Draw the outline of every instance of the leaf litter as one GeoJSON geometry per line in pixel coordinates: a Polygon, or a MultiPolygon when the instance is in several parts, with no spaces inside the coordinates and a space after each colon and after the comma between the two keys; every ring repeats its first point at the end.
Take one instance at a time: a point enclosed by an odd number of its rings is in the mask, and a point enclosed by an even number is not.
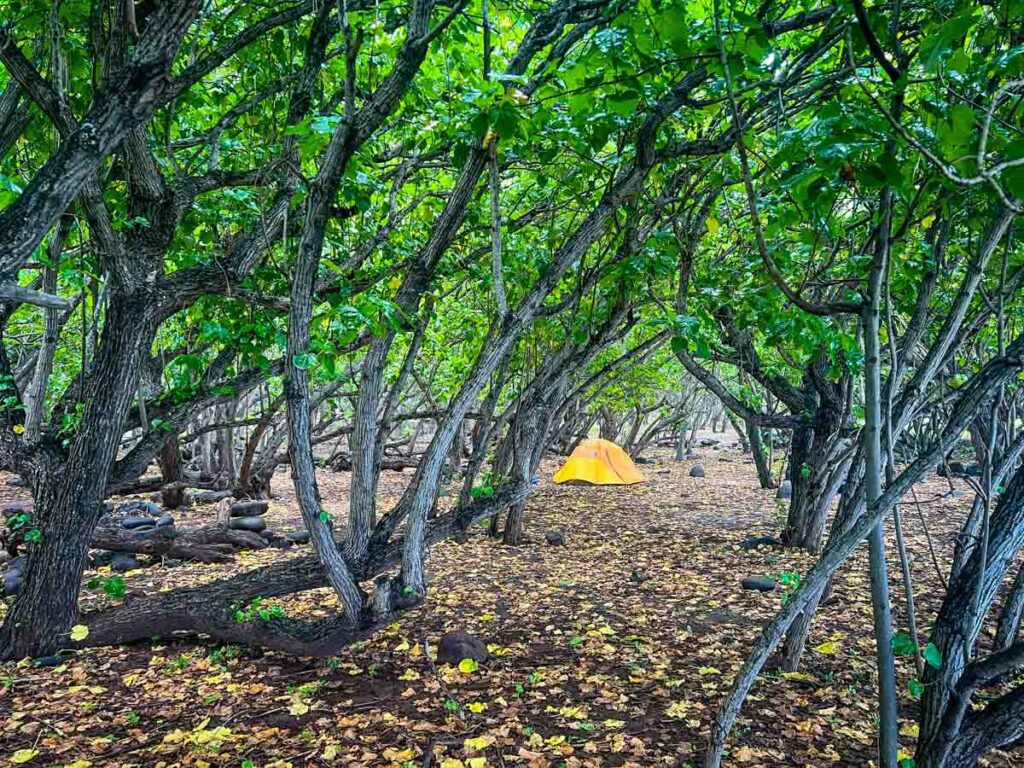
{"type": "MultiPolygon", "coordinates": [[[[338,766],[477,768],[508,765],[535,768],[697,764],[714,713],[761,628],[775,614],[789,587],[768,593],[740,589],[740,580],[751,575],[771,576],[788,585],[814,561],[808,554],[764,546],[747,551],[738,546],[745,537],[777,533],[786,511],[772,491],[759,488],[748,456],[709,449],[700,455],[708,476],[690,478],[691,462],[673,462],[666,455],[645,469],[649,483],[630,487],[554,486],[549,479],[558,462],[545,462],[537,490],[528,503],[527,544],[509,549],[475,528],[466,543],[443,542],[429,554],[429,600],[368,639],[329,659],[307,659],[237,646],[216,646],[185,638],[84,651],[49,669],[24,662],[0,666],[0,753],[8,763],[85,768],[92,766],[237,766],[259,768],[338,766]],[[466,631],[486,641],[492,659],[453,666],[433,663],[439,637],[447,631],[466,631]],[[546,531],[564,532],[566,546],[547,546],[546,531]]],[[[862,550],[838,573],[833,597],[816,618],[799,673],[769,668],[752,690],[730,742],[727,766],[867,766],[874,760],[874,651],[866,556],[862,550]]],[[[84,610],[179,586],[200,584],[310,550],[242,552],[232,564],[156,566],[127,574],[123,598],[83,589],[84,610]]],[[[948,481],[932,477],[918,488],[920,498],[941,498],[922,507],[939,559],[946,565],[970,496],[949,494],[948,481]]],[[[910,513],[904,515],[923,638],[942,597],[920,521],[910,513]]],[[[907,685],[915,676],[910,658],[900,657],[901,748],[910,755],[917,735],[917,703],[907,685]]],[[[293,616],[324,616],[337,606],[329,589],[266,602],[293,616]]],[[[278,475],[268,520],[282,533],[301,524],[290,484],[278,475]]],[[[346,508],[348,475],[323,471],[320,484],[327,508],[346,508]]],[[[396,501],[409,476],[387,471],[381,484],[383,506],[396,501]]],[[[907,621],[892,547],[893,616],[898,631],[907,621]]],[[[211,505],[177,515],[184,524],[209,520],[215,513],[211,505]]],[[[993,753],[988,766],[1024,765],[1021,755],[993,753]]],[[[3,488],[3,502],[18,499],[16,489],[3,488]]]]}

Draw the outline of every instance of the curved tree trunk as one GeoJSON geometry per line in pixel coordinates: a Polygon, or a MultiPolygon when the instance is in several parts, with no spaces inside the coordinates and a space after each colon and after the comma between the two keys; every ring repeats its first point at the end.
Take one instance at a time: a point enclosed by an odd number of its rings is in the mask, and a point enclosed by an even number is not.
{"type": "Polygon", "coordinates": [[[149,300],[145,296],[133,297],[118,293],[111,296],[103,338],[87,389],[82,420],[66,463],[42,456],[31,479],[34,500],[33,525],[41,531],[42,539],[29,550],[24,586],[0,628],[0,658],[16,659],[49,654],[62,647],[77,616],[77,601],[92,532],[104,510],[108,477],[120,443],[125,416],[137,389],[140,355],[151,348],[156,324],[144,309],[149,300]]]}

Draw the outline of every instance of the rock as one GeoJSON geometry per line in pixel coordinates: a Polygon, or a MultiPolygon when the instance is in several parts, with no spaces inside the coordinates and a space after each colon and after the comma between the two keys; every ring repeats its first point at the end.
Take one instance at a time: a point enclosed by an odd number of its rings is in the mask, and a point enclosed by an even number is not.
{"type": "Polygon", "coordinates": [[[631,574],[631,580],[635,583],[643,583],[648,578],[644,572],[635,570],[631,574]]]}
{"type": "Polygon", "coordinates": [[[231,516],[238,518],[251,517],[263,515],[268,511],[269,505],[268,501],[264,500],[250,500],[233,503],[230,508],[231,516]]]}
{"type": "Polygon", "coordinates": [[[962,490],[956,489],[952,491],[951,497],[955,499],[964,498],[967,494],[962,490]]]}
{"type": "Polygon", "coordinates": [[[718,445],[720,441],[716,439],[712,438],[702,438],[698,440],[698,445],[705,447],[710,447],[718,445]]]}
{"type": "Polygon", "coordinates": [[[689,451],[684,455],[684,460],[690,461],[695,460],[699,458],[699,454],[693,451],[689,451]]]}
{"type": "Polygon", "coordinates": [[[296,530],[287,534],[285,538],[294,544],[304,544],[310,542],[310,533],[306,530],[296,530]]]}
{"type": "Polygon", "coordinates": [[[967,469],[961,462],[949,462],[948,463],[939,465],[936,470],[936,474],[941,477],[952,477],[963,476],[967,474],[967,469]]]}
{"type": "Polygon", "coordinates": [[[120,514],[128,516],[135,516],[148,515],[156,518],[162,514],[162,510],[160,506],[152,502],[139,500],[126,503],[119,506],[117,510],[120,514]]]}
{"type": "Polygon", "coordinates": [[[239,530],[255,532],[261,532],[266,528],[266,524],[263,518],[259,516],[248,516],[244,517],[235,517],[230,520],[228,527],[235,530],[239,530]]]}
{"type": "Polygon", "coordinates": [[[3,516],[7,517],[18,514],[25,513],[31,513],[34,507],[32,501],[17,501],[6,504],[2,509],[3,516]]]}
{"type": "Polygon", "coordinates": [[[792,484],[790,480],[785,480],[778,487],[775,497],[778,499],[788,500],[792,498],[792,484]]]}
{"type": "Polygon", "coordinates": [[[115,552],[112,557],[110,566],[112,571],[121,572],[126,572],[139,569],[140,565],[136,557],[133,553],[121,552],[115,552]]]}
{"type": "Polygon", "coordinates": [[[155,521],[151,518],[147,517],[132,516],[123,518],[121,522],[122,526],[123,527],[129,530],[136,530],[152,528],[156,525],[155,521]]]}
{"type": "Polygon", "coordinates": [[[28,481],[23,478],[19,475],[15,475],[7,479],[7,485],[13,487],[28,487],[28,481]]]}
{"type": "Polygon", "coordinates": [[[450,632],[441,637],[438,648],[437,660],[439,664],[457,664],[467,658],[479,662],[486,661],[489,657],[486,644],[478,638],[464,632],[450,632]]]}
{"type": "Polygon", "coordinates": [[[739,545],[742,550],[750,550],[755,549],[760,546],[767,546],[772,547],[777,546],[781,546],[781,542],[777,538],[770,536],[750,536],[743,540],[739,545]]]}
{"type": "Polygon", "coordinates": [[[89,564],[91,568],[97,569],[101,567],[110,565],[113,557],[114,553],[110,551],[102,551],[90,558],[89,564]]]}
{"type": "Polygon", "coordinates": [[[548,545],[555,546],[565,546],[566,542],[564,534],[556,531],[550,531],[545,533],[545,539],[548,545]]]}
{"type": "Polygon", "coordinates": [[[11,569],[4,574],[3,581],[3,593],[6,595],[16,595],[21,589],[24,583],[24,577],[20,570],[11,569]]]}
{"type": "Polygon", "coordinates": [[[32,667],[39,668],[56,667],[63,663],[63,660],[57,656],[45,656],[37,658],[32,661],[32,667]]]}
{"type": "Polygon", "coordinates": [[[741,582],[742,589],[755,590],[763,592],[771,592],[775,590],[777,586],[776,581],[772,578],[761,576],[751,576],[744,578],[741,582]]]}
{"type": "Polygon", "coordinates": [[[162,561],[162,565],[166,568],[173,568],[181,566],[184,562],[182,560],[169,558],[164,558],[162,561]]]}
{"type": "Polygon", "coordinates": [[[965,465],[964,470],[964,475],[972,477],[981,477],[981,469],[979,465],[975,463],[965,465]]]}
{"type": "Polygon", "coordinates": [[[702,464],[696,464],[690,469],[689,476],[692,477],[701,478],[705,477],[705,472],[704,468],[702,464]]]}
{"type": "Polygon", "coordinates": [[[658,463],[654,459],[643,457],[637,457],[633,459],[634,463],[644,465],[652,465],[658,463]]]}
{"type": "Polygon", "coordinates": [[[173,526],[175,521],[173,516],[169,513],[165,513],[158,517],[155,524],[159,527],[173,526]]]}
{"type": "Polygon", "coordinates": [[[15,570],[23,573],[27,565],[27,555],[22,554],[16,557],[11,560],[9,566],[9,570],[15,570]]]}

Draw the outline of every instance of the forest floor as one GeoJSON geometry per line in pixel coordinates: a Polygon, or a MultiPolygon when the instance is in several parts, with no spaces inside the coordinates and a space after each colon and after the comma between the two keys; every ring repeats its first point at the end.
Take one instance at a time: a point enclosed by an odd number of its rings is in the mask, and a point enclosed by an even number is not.
{"type": "MultiPolygon", "coordinates": [[[[693,462],[676,463],[661,455],[655,465],[640,466],[650,482],[632,487],[558,487],[549,481],[557,462],[547,462],[529,506],[528,543],[512,549],[490,539],[481,527],[464,544],[442,543],[429,556],[431,587],[427,603],[359,645],[331,659],[310,659],[179,640],[78,653],[56,668],[35,668],[28,662],[0,666],[0,765],[22,762],[33,766],[377,766],[469,768],[488,766],[640,766],[696,764],[715,709],[761,628],[785,600],[785,590],[767,594],[740,588],[743,577],[806,571],[811,557],[779,549],[740,550],[747,536],[776,534],[784,508],[771,491],[759,489],[750,459],[737,452],[699,449],[707,477],[688,477],[693,462]],[[436,666],[429,658],[444,631],[467,631],[487,641],[494,658],[475,667],[436,666]],[[543,535],[550,530],[565,533],[566,546],[549,546],[543,535]]],[[[872,762],[876,705],[866,555],[862,550],[840,571],[833,601],[818,614],[800,673],[767,672],[754,688],[730,743],[729,766],[866,766],[872,762]]],[[[904,508],[923,635],[943,595],[920,520],[926,520],[941,567],[947,571],[954,536],[971,502],[965,484],[933,477],[916,489],[923,506],[904,508]]],[[[127,574],[127,597],[208,581],[310,550],[244,552],[230,565],[155,566],[127,574]]],[[[287,476],[278,475],[270,514],[271,526],[282,534],[300,524],[287,476]]],[[[899,658],[902,747],[912,752],[917,704],[907,690],[913,663],[899,658]]],[[[330,612],[334,597],[321,589],[280,603],[290,616],[330,612]]],[[[320,480],[326,508],[344,510],[348,475],[324,472],[320,480]]],[[[898,565],[893,558],[892,585],[896,628],[906,625],[898,565]]],[[[397,498],[410,474],[387,473],[381,488],[384,504],[397,498]]],[[[216,515],[209,505],[177,515],[179,526],[216,515]]],[[[1024,765],[1024,755],[993,754],[988,766],[1024,765]]],[[[112,599],[86,587],[82,603],[95,608],[112,599]]],[[[0,502],[24,497],[24,489],[7,488],[0,477],[0,502]]]]}

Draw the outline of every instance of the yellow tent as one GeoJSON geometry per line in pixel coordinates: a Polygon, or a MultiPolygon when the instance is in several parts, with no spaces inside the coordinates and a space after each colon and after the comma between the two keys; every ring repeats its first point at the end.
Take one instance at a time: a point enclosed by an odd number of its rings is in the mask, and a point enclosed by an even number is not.
{"type": "Polygon", "coordinates": [[[562,467],[553,477],[555,483],[574,482],[582,482],[599,485],[619,485],[643,482],[647,479],[640,473],[628,455],[617,445],[609,441],[601,439],[588,439],[580,443],[562,467]]]}

